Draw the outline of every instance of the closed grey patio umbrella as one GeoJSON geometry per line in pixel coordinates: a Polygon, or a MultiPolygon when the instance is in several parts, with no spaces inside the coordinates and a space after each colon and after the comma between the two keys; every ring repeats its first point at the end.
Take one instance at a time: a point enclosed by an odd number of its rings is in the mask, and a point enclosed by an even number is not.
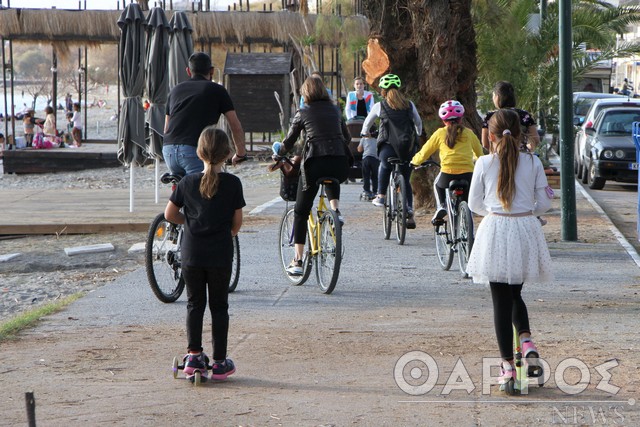
{"type": "Polygon", "coordinates": [[[169,90],[168,61],[169,47],[169,23],[162,8],[152,8],[148,15],[145,25],[147,35],[146,54],[147,71],[146,76],[146,88],[150,106],[146,113],[146,121],[149,125],[149,155],[155,159],[156,180],[156,203],[158,203],[159,168],[162,157],[162,151],[166,104],[169,90]]]}
{"type": "Polygon", "coordinates": [[[169,89],[171,89],[179,83],[188,80],[188,76],[186,70],[188,66],[188,60],[193,52],[192,28],[186,13],[182,11],[175,12],[170,21],[170,28],[171,32],[169,46],[169,89]]]}
{"type": "Polygon", "coordinates": [[[118,145],[117,157],[121,163],[130,166],[130,211],[133,211],[133,196],[134,166],[143,164],[147,158],[146,152],[144,111],[141,100],[143,93],[145,80],[144,76],[145,64],[145,36],[143,24],[145,18],[139,5],[133,3],[126,6],[117,22],[121,30],[121,37],[119,46],[121,87],[124,98],[119,114],[118,145]]]}
{"type": "Polygon", "coordinates": [[[147,35],[146,56],[147,69],[146,82],[147,94],[149,98],[150,106],[146,114],[146,120],[150,127],[151,141],[149,148],[149,154],[155,158],[162,158],[162,138],[164,130],[165,112],[169,88],[168,64],[169,42],[169,23],[162,8],[152,8],[145,23],[147,35]]]}

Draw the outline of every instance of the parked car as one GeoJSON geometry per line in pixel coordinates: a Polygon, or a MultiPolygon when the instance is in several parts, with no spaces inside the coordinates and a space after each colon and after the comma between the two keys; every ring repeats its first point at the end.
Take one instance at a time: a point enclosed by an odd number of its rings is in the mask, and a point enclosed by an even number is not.
{"type": "Polygon", "coordinates": [[[585,142],[586,138],[585,129],[589,127],[593,127],[594,120],[601,111],[606,108],[617,107],[633,107],[640,108],[640,99],[627,99],[626,97],[622,99],[614,98],[608,98],[596,99],[591,106],[585,117],[583,124],[579,128],[575,135],[574,150],[574,171],[577,177],[581,177],[583,173],[583,169],[585,165],[582,161],[583,158],[587,157],[585,151],[585,142]]]}
{"type": "Polygon", "coordinates": [[[573,92],[573,105],[574,115],[573,121],[574,125],[579,126],[583,123],[586,115],[592,104],[598,99],[609,98],[628,99],[628,97],[616,94],[593,92],[573,92]]]}
{"type": "Polygon", "coordinates": [[[586,128],[585,155],[582,159],[583,165],[582,182],[587,184],[591,189],[603,189],[606,180],[614,180],[620,182],[638,183],[638,163],[636,163],[636,151],[631,132],[633,122],[640,121],[640,107],[613,107],[604,109],[597,115],[592,127],[586,128]]]}

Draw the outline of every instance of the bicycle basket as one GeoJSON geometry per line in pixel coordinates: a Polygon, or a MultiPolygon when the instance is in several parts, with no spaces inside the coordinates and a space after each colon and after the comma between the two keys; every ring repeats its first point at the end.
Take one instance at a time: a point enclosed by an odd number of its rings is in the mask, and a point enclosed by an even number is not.
{"type": "Polygon", "coordinates": [[[288,201],[295,202],[297,193],[299,177],[297,176],[287,177],[281,170],[280,195],[284,201],[288,201]]]}

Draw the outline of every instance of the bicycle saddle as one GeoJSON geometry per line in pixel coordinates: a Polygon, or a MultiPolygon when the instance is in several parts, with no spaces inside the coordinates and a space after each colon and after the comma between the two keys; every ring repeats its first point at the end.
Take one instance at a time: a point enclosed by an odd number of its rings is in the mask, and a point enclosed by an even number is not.
{"type": "Polygon", "coordinates": [[[397,157],[389,157],[387,160],[388,163],[393,164],[404,164],[408,162],[397,157]]]}
{"type": "Polygon", "coordinates": [[[465,191],[467,191],[467,190],[469,186],[469,182],[466,180],[462,179],[460,180],[452,180],[449,184],[449,189],[452,190],[457,189],[461,189],[465,191]]]}
{"type": "Polygon", "coordinates": [[[316,185],[331,184],[331,183],[338,184],[340,183],[338,179],[331,177],[321,177],[316,180],[316,185]]]}
{"type": "Polygon", "coordinates": [[[166,173],[165,173],[160,177],[160,181],[164,184],[174,183],[177,184],[183,177],[182,175],[178,174],[172,174],[168,172],[166,173]]]}

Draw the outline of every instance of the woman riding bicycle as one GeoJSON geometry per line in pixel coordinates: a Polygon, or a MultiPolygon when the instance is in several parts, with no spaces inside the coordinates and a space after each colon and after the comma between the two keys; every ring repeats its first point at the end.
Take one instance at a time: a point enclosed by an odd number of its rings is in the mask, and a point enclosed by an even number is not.
{"type": "MultiPolygon", "coordinates": [[[[446,126],[434,132],[427,142],[413,158],[411,164],[420,165],[430,158],[434,153],[439,152],[441,167],[440,172],[434,181],[434,192],[437,210],[432,219],[432,223],[442,220],[447,214],[445,205],[446,197],[446,191],[451,181],[461,179],[471,182],[474,167],[473,160],[483,155],[481,143],[474,133],[460,123],[464,115],[465,109],[459,101],[450,100],[443,103],[439,109],[439,116],[446,126]]],[[[464,200],[468,197],[465,193],[464,200]]]]}
{"type": "MultiPolygon", "coordinates": [[[[377,141],[380,164],[378,176],[378,195],[372,202],[375,206],[383,207],[393,165],[388,162],[389,157],[396,157],[407,163],[417,148],[412,137],[411,145],[402,147],[390,137],[390,125],[398,128],[405,127],[405,123],[411,123],[417,135],[422,134],[422,121],[414,104],[403,96],[399,90],[401,86],[400,78],[394,74],[388,74],[381,77],[379,83],[383,100],[375,104],[366,118],[361,132],[361,136],[367,136],[371,127],[379,116],[381,123],[377,141]]],[[[413,215],[413,196],[408,183],[412,172],[409,163],[401,165],[402,174],[407,184],[405,198],[407,202],[407,228],[414,229],[416,225],[413,215]]],[[[406,132],[412,133],[413,129],[407,129],[406,132]]]]}
{"type": "MultiPolygon", "coordinates": [[[[295,256],[286,271],[291,275],[303,275],[302,261],[307,232],[307,221],[319,187],[316,181],[323,177],[330,177],[342,182],[348,178],[349,168],[353,161],[353,156],[348,146],[351,136],[342,118],[342,113],[331,100],[322,80],[311,77],[306,79],[301,88],[301,93],[306,106],[298,111],[294,117],[287,135],[279,146],[273,145],[277,155],[284,155],[293,149],[295,143],[304,129],[306,136],[302,156],[301,174],[297,191],[293,226],[294,232],[295,256]]],[[[331,208],[338,213],[339,219],[343,222],[339,209],[340,185],[336,183],[326,184],[326,192],[331,208]]]]}

